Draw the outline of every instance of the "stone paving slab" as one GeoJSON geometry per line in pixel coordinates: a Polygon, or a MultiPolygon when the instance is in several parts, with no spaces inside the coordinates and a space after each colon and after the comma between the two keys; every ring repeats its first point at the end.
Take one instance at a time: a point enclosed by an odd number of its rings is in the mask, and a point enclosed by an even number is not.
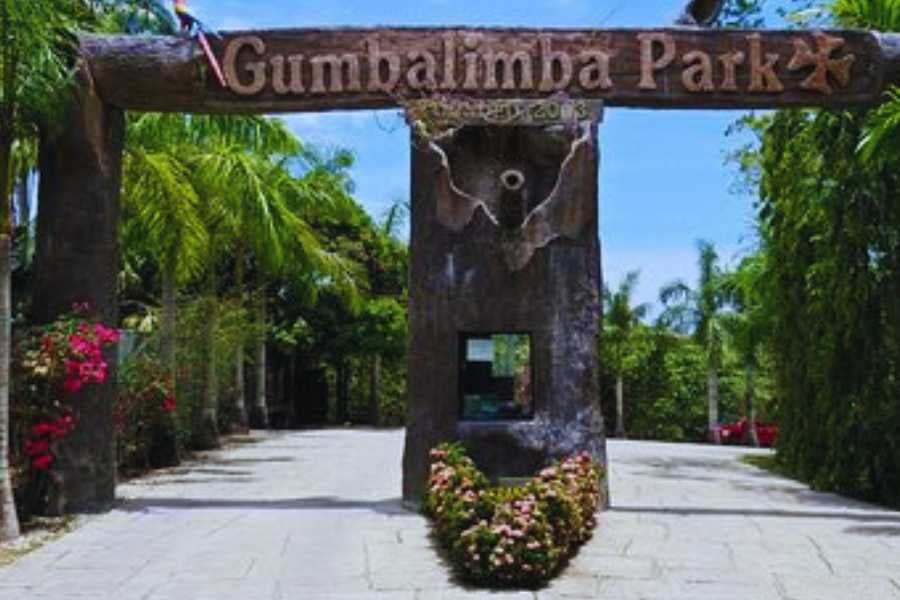
{"type": "Polygon", "coordinates": [[[738,462],[745,449],[614,441],[610,443],[612,510],[603,514],[596,534],[557,581],[540,591],[493,592],[465,589],[454,581],[432,545],[426,520],[404,509],[399,498],[403,432],[332,430],[257,434],[253,443],[210,454],[199,462],[120,486],[121,505],[110,514],[89,518],[81,528],[0,570],[0,600],[454,600],[845,600],[849,599],[900,600],[900,514],[812,490],[738,462]]]}

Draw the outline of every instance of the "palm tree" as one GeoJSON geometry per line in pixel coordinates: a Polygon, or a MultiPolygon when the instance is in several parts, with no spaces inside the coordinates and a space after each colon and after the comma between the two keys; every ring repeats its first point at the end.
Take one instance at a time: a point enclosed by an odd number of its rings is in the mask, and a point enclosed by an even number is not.
{"type": "MultiPolygon", "coordinates": [[[[202,429],[208,433],[199,437],[201,446],[215,445],[218,397],[215,379],[216,361],[214,338],[217,325],[216,299],[217,291],[216,267],[222,252],[235,247],[237,289],[243,292],[244,268],[248,243],[261,255],[281,264],[285,237],[297,228],[280,197],[291,180],[279,157],[297,155],[301,149],[300,143],[279,121],[256,117],[221,117],[149,114],[136,119],[129,130],[129,147],[126,165],[126,198],[132,198],[136,229],[147,233],[145,239],[161,268],[163,288],[163,306],[162,347],[164,360],[174,376],[174,335],[176,286],[205,269],[209,304],[207,324],[207,364],[202,429]],[[263,249],[254,242],[267,237],[273,243],[263,249]]],[[[244,354],[241,346],[238,356],[237,378],[239,425],[246,426],[243,379],[244,354]]],[[[315,241],[307,230],[296,239],[308,244],[315,241]]]]}
{"type": "MultiPolygon", "coordinates": [[[[896,161],[900,156],[900,144],[898,140],[900,132],[900,87],[895,86],[887,93],[885,102],[871,114],[868,125],[867,135],[861,146],[864,158],[873,161],[896,161]]],[[[877,31],[890,32],[900,31],[900,7],[895,0],[835,0],[832,10],[837,21],[842,25],[864,29],[873,29],[877,31]]]]}
{"type": "Polygon", "coordinates": [[[734,307],[735,311],[724,314],[721,318],[724,329],[744,366],[745,378],[745,414],[748,418],[748,432],[749,440],[754,446],[759,446],[756,428],[755,379],[760,366],[760,354],[771,327],[763,296],[763,278],[766,271],[764,254],[760,253],[745,258],[735,271],[725,274],[722,281],[723,291],[729,303],[734,307]]]}
{"type": "Polygon", "coordinates": [[[624,420],[624,378],[634,363],[634,334],[641,321],[649,311],[648,303],[632,307],[632,297],[639,279],[639,272],[633,271],[627,274],[614,292],[604,285],[604,322],[602,343],[610,360],[610,366],[616,378],[616,424],[615,435],[623,439],[626,435],[624,420]]]}
{"type": "Polygon", "coordinates": [[[711,243],[701,240],[698,244],[698,260],[699,276],[696,290],[692,289],[680,279],[667,285],[660,291],[660,299],[665,308],[660,318],[660,323],[683,334],[692,333],[695,339],[705,351],[707,368],[708,416],[708,428],[711,436],[715,436],[719,423],[719,371],[722,365],[723,349],[723,330],[721,310],[725,304],[722,274],[718,264],[718,256],[714,247],[711,243]]]}
{"type": "Polygon", "coordinates": [[[69,33],[75,22],[74,5],[66,0],[37,0],[26,2],[19,0],[0,0],[0,539],[15,538],[19,532],[11,486],[8,451],[9,413],[9,369],[12,308],[10,279],[11,275],[12,219],[10,203],[14,178],[13,165],[13,148],[20,143],[30,143],[36,138],[38,125],[60,113],[66,95],[64,91],[70,80],[66,52],[73,47],[69,33]]]}
{"type": "MultiPolygon", "coordinates": [[[[344,158],[339,165],[317,159],[301,177],[282,177],[279,189],[281,196],[293,218],[283,232],[286,236],[285,255],[280,263],[257,260],[256,303],[257,329],[265,333],[268,328],[266,309],[270,282],[276,278],[290,280],[292,285],[312,285],[314,294],[326,288],[337,297],[354,305],[358,300],[358,292],[363,285],[359,280],[358,271],[352,261],[329,248],[312,226],[318,219],[346,223],[347,216],[358,206],[347,191],[352,188],[347,171],[352,164],[352,154],[338,151],[335,156],[344,158]]],[[[265,426],[267,422],[266,391],[266,335],[256,337],[255,359],[256,383],[252,404],[255,427],[265,426]]],[[[318,156],[314,149],[304,149],[304,157],[318,156]]]]}
{"type": "MultiPolygon", "coordinates": [[[[200,150],[190,156],[193,184],[206,205],[207,230],[212,239],[221,241],[211,245],[210,262],[214,264],[217,252],[230,250],[235,266],[235,290],[242,305],[247,305],[246,276],[249,265],[254,268],[256,293],[253,307],[259,332],[255,341],[256,382],[252,402],[256,425],[267,426],[265,378],[266,349],[265,345],[267,280],[286,271],[297,273],[317,272],[318,276],[345,290],[354,287],[344,260],[327,251],[306,218],[310,212],[334,212],[347,200],[345,180],[331,162],[318,164],[302,178],[291,173],[292,160],[314,157],[278,119],[193,117],[192,130],[200,150]]],[[[243,344],[238,345],[235,363],[235,389],[239,428],[246,428],[249,423],[244,375],[245,353],[243,344]]]]}
{"type": "MultiPolygon", "coordinates": [[[[277,269],[284,261],[286,244],[291,232],[297,232],[301,226],[285,204],[283,192],[291,176],[282,166],[272,163],[267,156],[246,153],[242,148],[225,146],[197,158],[197,172],[202,186],[223,209],[223,232],[233,253],[235,268],[235,290],[242,305],[246,304],[246,267],[251,255],[257,259],[259,270],[266,267],[277,269]]],[[[235,375],[236,408],[238,415],[238,428],[245,429],[249,426],[244,375],[245,353],[243,344],[239,344],[236,354],[235,375]]],[[[305,243],[316,243],[314,235],[306,235],[305,243]]]]}
{"type": "MultiPolygon", "coordinates": [[[[125,206],[131,213],[124,221],[123,234],[127,246],[153,258],[159,266],[162,291],[162,313],[160,335],[160,355],[171,386],[176,386],[176,343],[175,338],[178,287],[197,275],[204,267],[204,253],[209,242],[200,211],[200,200],[191,182],[190,173],[179,150],[179,127],[170,127],[166,133],[154,127],[154,136],[148,140],[143,125],[154,117],[147,117],[147,121],[137,118],[129,129],[124,168],[123,198],[125,206]]],[[[178,462],[177,446],[173,437],[167,436],[172,442],[165,455],[156,457],[160,465],[173,466],[178,462]]]]}
{"type": "Polygon", "coordinates": [[[161,34],[174,34],[177,29],[174,19],[166,4],[163,0],[86,0],[87,7],[103,30],[125,32],[132,34],[150,32],[161,34]]]}

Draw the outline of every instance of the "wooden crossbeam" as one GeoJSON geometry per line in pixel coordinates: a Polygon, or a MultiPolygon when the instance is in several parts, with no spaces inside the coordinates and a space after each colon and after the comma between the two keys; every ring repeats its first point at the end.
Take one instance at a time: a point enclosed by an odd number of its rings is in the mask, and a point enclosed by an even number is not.
{"type": "Polygon", "coordinates": [[[421,98],[462,97],[475,99],[564,97],[602,101],[609,106],[664,108],[760,108],[867,105],[877,102],[889,84],[900,83],[900,35],[858,31],[801,31],[669,29],[625,29],[591,30],[466,28],[341,28],[227,32],[221,41],[212,41],[213,49],[224,68],[228,88],[223,88],[209,73],[201,50],[189,38],[81,35],[81,51],[99,93],[109,104],[130,110],[222,113],[315,111],[390,108],[421,98]]]}

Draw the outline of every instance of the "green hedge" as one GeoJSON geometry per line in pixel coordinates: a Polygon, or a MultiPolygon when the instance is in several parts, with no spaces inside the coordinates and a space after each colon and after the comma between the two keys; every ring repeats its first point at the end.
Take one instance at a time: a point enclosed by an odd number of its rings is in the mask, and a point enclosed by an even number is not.
{"type": "Polygon", "coordinates": [[[491,487],[485,475],[479,471],[460,444],[445,444],[431,451],[431,467],[424,507],[425,513],[432,519],[436,536],[449,555],[461,578],[477,585],[493,587],[536,587],[554,577],[565,563],[591,535],[596,523],[595,516],[601,504],[603,470],[585,454],[572,457],[546,468],[526,485],[519,487],[491,487]]]}

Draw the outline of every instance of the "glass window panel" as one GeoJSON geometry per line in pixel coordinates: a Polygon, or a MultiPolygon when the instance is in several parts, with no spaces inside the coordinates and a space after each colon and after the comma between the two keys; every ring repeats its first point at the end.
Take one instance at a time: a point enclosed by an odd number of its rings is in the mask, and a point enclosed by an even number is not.
{"type": "Polygon", "coordinates": [[[484,335],[463,335],[461,341],[462,353],[460,366],[461,410],[463,420],[484,421],[515,420],[527,419],[533,417],[533,401],[531,336],[527,334],[499,334],[484,335]]]}

